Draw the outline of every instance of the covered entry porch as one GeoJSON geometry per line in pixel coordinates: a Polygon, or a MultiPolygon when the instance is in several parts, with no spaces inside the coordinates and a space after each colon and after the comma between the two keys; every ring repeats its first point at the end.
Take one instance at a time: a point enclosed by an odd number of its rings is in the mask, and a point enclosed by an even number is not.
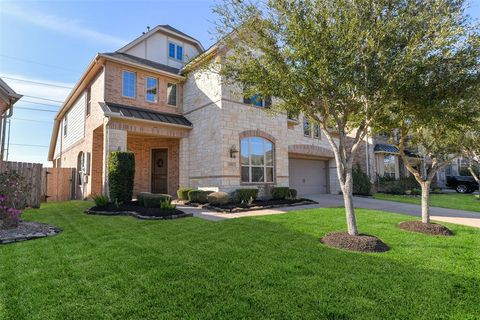
{"type": "Polygon", "coordinates": [[[108,154],[113,151],[129,151],[134,153],[135,159],[134,197],[139,192],[165,193],[174,196],[179,187],[181,162],[180,151],[191,128],[191,123],[181,115],[168,114],[122,106],[116,106],[107,105],[109,112],[103,127],[104,135],[103,186],[103,193],[108,195],[108,154]]]}

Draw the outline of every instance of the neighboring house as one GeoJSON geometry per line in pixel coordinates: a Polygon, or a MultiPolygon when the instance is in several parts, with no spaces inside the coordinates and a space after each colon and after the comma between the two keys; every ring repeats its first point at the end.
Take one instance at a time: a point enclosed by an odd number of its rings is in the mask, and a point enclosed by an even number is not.
{"type": "Polygon", "coordinates": [[[11,88],[0,78],[0,161],[4,160],[5,145],[6,135],[7,119],[13,115],[13,105],[23,96],[18,94],[11,88]]]}
{"type": "Polygon", "coordinates": [[[149,191],[174,195],[179,186],[216,189],[228,192],[238,188],[256,187],[263,189],[273,186],[289,186],[298,190],[299,194],[339,193],[333,152],[318,128],[310,125],[301,115],[297,120],[288,119],[286,114],[272,114],[266,110],[271,102],[243,97],[241,86],[226,85],[216,72],[198,67],[205,61],[213,61],[222,64],[217,44],[205,51],[199,41],[166,24],[155,28],[113,53],[97,54],[68,97],[55,119],[48,159],[57,167],[73,167],[77,169],[77,198],[84,198],[94,194],[108,193],[108,152],[119,150],[135,152],[136,165],[134,192],[149,191]]]}

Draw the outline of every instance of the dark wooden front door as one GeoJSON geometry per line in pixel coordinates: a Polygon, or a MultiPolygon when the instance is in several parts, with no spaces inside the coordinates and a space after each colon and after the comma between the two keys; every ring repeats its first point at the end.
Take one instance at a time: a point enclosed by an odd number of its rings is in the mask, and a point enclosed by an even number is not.
{"type": "Polygon", "coordinates": [[[164,149],[153,149],[152,152],[152,167],[151,174],[152,172],[151,183],[151,192],[154,193],[164,193],[164,194],[168,193],[168,150],[164,149]]]}

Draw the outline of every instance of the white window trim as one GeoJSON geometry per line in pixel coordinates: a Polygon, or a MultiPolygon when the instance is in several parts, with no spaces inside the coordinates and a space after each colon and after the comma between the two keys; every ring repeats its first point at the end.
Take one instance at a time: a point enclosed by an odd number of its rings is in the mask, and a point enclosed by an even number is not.
{"type": "Polygon", "coordinates": [[[68,133],[68,121],[67,116],[66,114],[63,120],[63,129],[62,127],[63,132],[63,136],[66,137],[68,133]]]}
{"type": "Polygon", "coordinates": [[[394,173],[394,177],[395,179],[399,179],[400,178],[399,173],[399,164],[398,155],[394,154],[386,153],[382,153],[380,158],[381,158],[380,164],[381,168],[381,172],[380,173],[382,177],[386,177],[385,172],[385,156],[388,155],[392,155],[394,158],[394,168],[395,172],[394,173]]]}
{"type": "Polygon", "coordinates": [[[168,38],[167,47],[167,58],[178,62],[184,62],[185,52],[184,44],[175,40],[173,40],[170,38],[168,38]],[[170,44],[174,44],[175,46],[175,50],[173,59],[169,54],[169,50],[170,44]],[[177,59],[177,47],[182,47],[182,57],[179,61],[179,59],[177,59]]]}
{"type": "Polygon", "coordinates": [[[275,160],[275,144],[271,141],[262,137],[254,136],[249,137],[245,137],[240,140],[240,149],[241,147],[241,143],[243,139],[248,139],[248,145],[249,153],[248,158],[249,164],[245,165],[241,163],[241,149],[240,152],[240,183],[243,185],[254,185],[275,184],[276,179],[275,160]],[[272,144],[272,165],[267,165],[265,159],[265,149],[264,152],[264,165],[252,165],[251,154],[250,149],[251,151],[251,138],[259,138],[272,144]],[[251,181],[252,179],[252,168],[263,168],[264,172],[264,180],[267,176],[266,172],[267,168],[272,168],[272,181],[255,182],[251,181]],[[242,167],[248,167],[249,171],[249,181],[243,181],[241,173],[242,167]]]}
{"type": "Polygon", "coordinates": [[[167,106],[174,108],[178,108],[179,101],[178,100],[178,83],[168,82],[167,85],[167,95],[166,100],[167,106]],[[168,93],[168,85],[170,84],[175,85],[176,87],[175,93],[175,97],[176,105],[173,105],[169,104],[168,93]]]}
{"type": "Polygon", "coordinates": [[[159,79],[155,77],[147,76],[145,78],[145,100],[147,103],[156,104],[158,103],[159,99],[159,79]],[[156,82],[156,97],[155,101],[152,101],[148,100],[147,96],[148,84],[148,79],[154,79],[156,82]]]}
{"type": "Polygon", "coordinates": [[[302,128],[304,138],[305,137],[312,138],[313,136],[312,124],[311,123],[305,116],[303,119],[303,123],[302,128]],[[305,123],[308,123],[309,125],[309,135],[305,134],[305,123]]]}
{"type": "Polygon", "coordinates": [[[137,93],[137,73],[133,71],[127,70],[122,70],[122,85],[121,89],[122,93],[122,97],[130,99],[136,99],[137,93]],[[134,93],[133,97],[124,95],[124,74],[125,72],[132,73],[135,75],[134,88],[134,93]]]}

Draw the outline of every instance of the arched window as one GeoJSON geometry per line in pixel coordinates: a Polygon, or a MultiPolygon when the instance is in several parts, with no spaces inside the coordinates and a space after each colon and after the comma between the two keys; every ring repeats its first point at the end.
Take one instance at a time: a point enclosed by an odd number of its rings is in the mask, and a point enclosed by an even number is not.
{"type": "Polygon", "coordinates": [[[274,150],[273,143],[266,139],[259,137],[246,137],[241,140],[241,151],[240,149],[241,157],[241,182],[248,183],[270,183],[274,182],[274,150]]]}

